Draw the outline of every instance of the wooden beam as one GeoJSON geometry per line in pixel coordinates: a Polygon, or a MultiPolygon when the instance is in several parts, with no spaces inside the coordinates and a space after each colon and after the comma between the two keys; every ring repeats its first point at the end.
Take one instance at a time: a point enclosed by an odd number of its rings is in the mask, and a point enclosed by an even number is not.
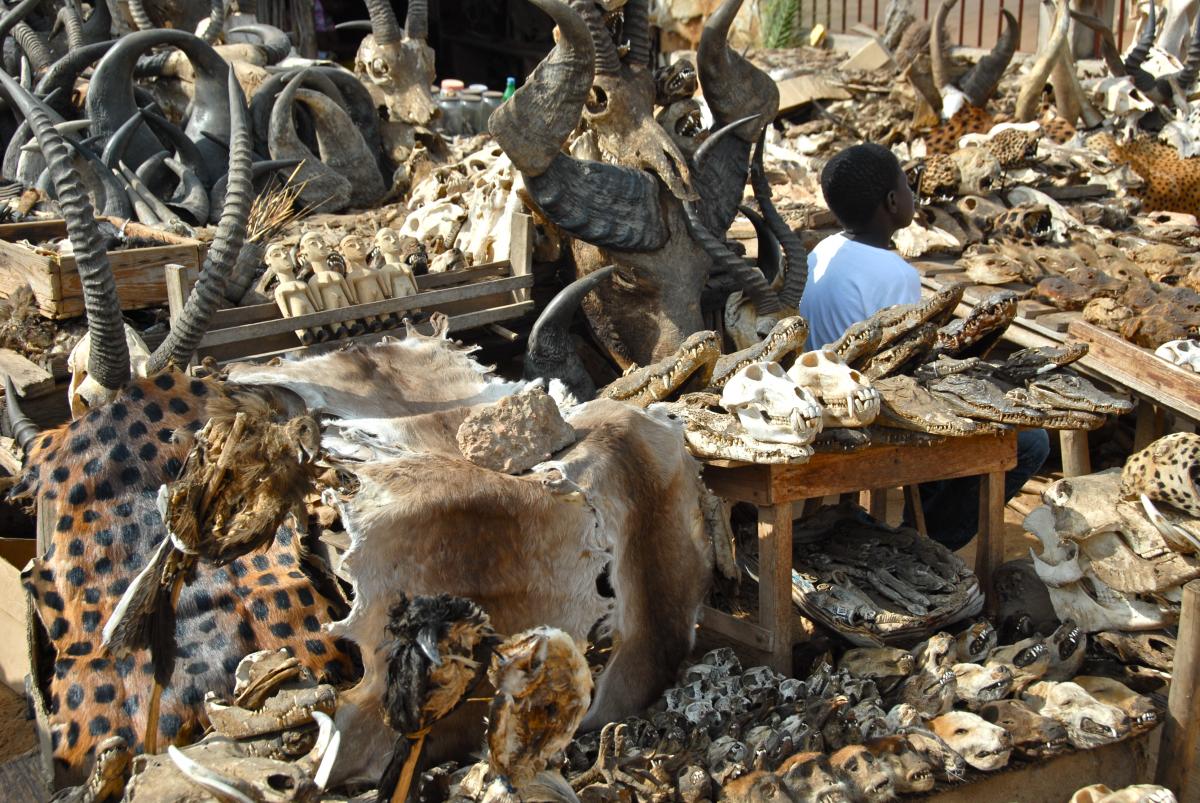
{"type": "Polygon", "coordinates": [[[11,379],[19,396],[23,399],[44,395],[53,391],[55,383],[53,377],[49,372],[32,362],[23,355],[8,349],[0,349],[0,378],[7,376],[11,379]]]}
{"type": "Polygon", "coordinates": [[[774,643],[771,652],[771,667],[788,677],[792,675],[792,514],[792,506],[789,502],[759,508],[758,537],[759,567],[759,624],[774,634],[774,643]]]}
{"type": "Polygon", "coordinates": [[[1200,580],[1192,580],[1184,586],[1177,645],[1175,652],[1168,704],[1168,715],[1164,727],[1158,755],[1156,783],[1172,790],[1180,801],[1187,803],[1200,800],[1200,693],[1196,693],[1200,680],[1200,580]]]}
{"type": "Polygon", "coordinates": [[[985,609],[992,615],[998,610],[998,600],[994,594],[993,577],[995,570],[1004,560],[1004,471],[996,471],[981,476],[975,572],[985,597],[985,609]]]}
{"type": "Polygon", "coordinates": [[[1063,470],[1064,477],[1072,477],[1083,476],[1091,473],[1090,456],[1088,442],[1088,432],[1084,430],[1060,430],[1059,436],[1063,470]]]}

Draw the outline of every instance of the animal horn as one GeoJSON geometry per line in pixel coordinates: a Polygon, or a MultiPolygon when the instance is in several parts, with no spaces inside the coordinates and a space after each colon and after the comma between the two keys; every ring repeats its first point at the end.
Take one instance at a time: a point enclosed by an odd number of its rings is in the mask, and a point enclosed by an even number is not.
{"type": "Polygon", "coordinates": [[[266,55],[268,64],[275,64],[287,57],[293,48],[287,33],[274,26],[258,23],[231,28],[228,33],[246,33],[258,37],[262,49],[266,55]]]}
{"type": "Polygon", "coordinates": [[[186,212],[190,218],[190,224],[200,226],[205,225],[209,217],[209,195],[196,174],[177,159],[170,157],[165,160],[166,166],[178,177],[179,188],[174,197],[167,202],[168,206],[178,211],[186,212]]]}
{"type": "Polygon", "coordinates": [[[1043,3],[1056,5],[1056,13],[1054,26],[1044,49],[1039,55],[1025,78],[1017,100],[1014,115],[1018,122],[1029,122],[1035,117],[1042,91],[1068,34],[1070,18],[1068,0],[1043,0],[1043,3]]]}
{"type": "MultiPolygon", "coordinates": [[[[689,233],[716,265],[725,269],[740,284],[760,315],[775,313],[781,310],[779,299],[760,271],[732,252],[724,241],[712,233],[705,224],[694,202],[684,201],[683,205],[689,233]]],[[[710,135],[697,150],[694,159],[698,165],[711,153],[721,139],[732,134],[736,128],[751,121],[744,118],[730,123],[710,135]]]]}
{"type": "Polygon", "coordinates": [[[81,11],[75,0],[65,0],[59,14],[66,32],[69,50],[74,50],[82,47],[85,43],[82,24],[81,11]]]}
{"type": "Polygon", "coordinates": [[[569,0],[570,5],[585,21],[592,40],[595,54],[595,75],[613,76],[619,74],[620,62],[612,37],[604,23],[593,0],[569,0]]]}
{"type": "Polygon", "coordinates": [[[1148,56],[1157,35],[1156,6],[1155,0],[1150,0],[1147,20],[1135,45],[1129,52],[1124,61],[1124,65],[1127,71],[1131,73],[1140,68],[1148,56]]]}
{"type": "Polygon", "coordinates": [[[1126,76],[1127,72],[1120,56],[1111,28],[1096,16],[1081,13],[1072,9],[1070,13],[1073,19],[1096,32],[1100,37],[1101,52],[1104,60],[1112,76],[1118,78],[1126,76]]]}
{"type": "Polygon", "coordinates": [[[623,27],[624,35],[629,43],[629,48],[626,58],[627,63],[637,67],[649,68],[651,55],[648,12],[648,0],[629,0],[624,7],[624,23],[623,27]]]}
{"type": "Polygon", "coordinates": [[[200,276],[179,318],[172,326],[165,340],[150,357],[147,366],[147,373],[152,374],[162,370],[171,362],[184,366],[195,351],[215,310],[220,302],[227,277],[244,243],[253,190],[251,180],[251,155],[248,108],[234,72],[230,70],[227,75],[229,105],[231,120],[228,178],[224,209],[200,276]]]}
{"type": "Polygon", "coordinates": [[[145,112],[139,109],[137,113],[119,127],[116,132],[108,138],[101,155],[101,159],[106,166],[114,169],[118,162],[123,160],[125,152],[133,136],[145,122],[145,112]]]}
{"type": "Polygon", "coordinates": [[[55,130],[47,113],[10,75],[0,69],[0,84],[26,117],[41,146],[73,248],[82,289],[91,345],[87,372],[106,390],[118,390],[126,384],[130,375],[129,353],[113,274],[94,216],[93,209],[83,189],[84,185],[70,158],[66,142],[55,130]]]}
{"type": "Polygon", "coordinates": [[[737,210],[749,220],[755,231],[758,247],[758,267],[768,282],[772,284],[781,271],[783,255],[781,247],[767,223],[759,213],[749,206],[739,205],[737,210]]]}
{"type": "Polygon", "coordinates": [[[428,0],[409,0],[405,23],[404,33],[407,38],[425,40],[428,34],[428,0]]]}
{"type": "Polygon", "coordinates": [[[112,17],[107,2],[93,3],[93,10],[83,25],[83,39],[86,44],[100,43],[112,37],[112,17]]]}
{"type": "Polygon", "coordinates": [[[138,29],[142,31],[154,29],[156,26],[150,18],[145,8],[142,0],[128,0],[128,5],[133,22],[138,29]]]}
{"type": "MultiPolygon", "coordinates": [[[[748,115],[760,118],[746,123],[735,134],[746,143],[754,143],[763,129],[774,117],[778,109],[778,88],[772,79],[742,56],[733,51],[728,44],[728,35],[733,22],[744,0],[724,0],[705,23],[697,50],[696,62],[704,97],[719,125],[737,118],[746,119],[748,115]]],[[[744,156],[750,156],[748,147],[744,156]]]]}
{"type": "MultiPolygon", "coordinates": [[[[39,80],[35,87],[35,94],[48,102],[48,94],[61,87],[68,90],[64,97],[69,99],[69,91],[73,87],[76,79],[85,68],[100,58],[115,44],[117,40],[109,40],[73,49],[51,65],[39,80]]],[[[66,113],[65,105],[50,104],[61,113],[66,113]]]]}
{"type": "Polygon", "coordinates": [[[1095,128],[1103,123],[1103,117],[1093,106],[1085,94],[1079,81],[1070,41],[1064,40],[1060,48],[1059,58],[1052,71],[1051,82],[1055,95],[1055,103],[1059,116],[1073,124],[1078,120],[1082,120],[1084,127],[1088,129],[1095,128]]]}
{"type": "Polygon", "coordinates": [[[1187,50],[1185,63],[1183,68],[1175,77],[1185,95],[1189,93],[1196,80],[1197,76],[1200,72],[1200,12],[1196,18],[1195,29],[1187,50]]]}
{"type": "Polygon", "coordinates": [[[593,81],[595,51],[586,23],[572,8],[559,0],[529,0],[552,18],[561,32],[560,40],[509,100],[495,111],[489,120],[489,130],[518,170],[533,177],[542,174],[559,153],[564,142],[577,125],[593,81]]]}
{"type": "Polygon", "coordinates": [[[945,22],[950,11],[958,0],[942,0],[935,13],[930,32],[930,65],[934,83],[940,94],[949,83],[950,66],[945,46],[945,22]]]}
{"type": "Polygon", "coordinates": [[[327,785],[334,765],[338,756],[341,740],[341,734],[332,718],[323,712],[313,710],[312,717],[318,724],[319,730],[318,737],[312,751],[308,757],[315,762],[315,771],[313,775],[313,782],[319,791],[324,791],[327,785]]]}
{"type": "Polygon", "coordinates": [[[401,41],[403,35],[391,4],[390,0],[366,0],[371,26],[372,33],[376,42],[380,44],[389,44],[401,41]]]}
{"type": "Polygon", "coordinates": [[[985,56],[960,80],[959,85],[968,100],[973,106],[982,108],[994,92],[1013,57],[1020,34],[1019,24],[1014,16],[1007,10],[1001,10],[1005,23],[1003,32],[992,50],[985,56]]]}
{"type": "Polygon", "coordinates": [[[217,800],[233,803],[256,803],[255,799],[246,793],[253,790],[246,782],[205,766],[191,758],[173,745],[168,745],[168,756],[182,774],[192,782],[214,795],[217,800]]]}
{"type": "Polygon", "coordinates": [[[750,179],[753,192],[761,210],[765,222],[782,249],[783,259],[784,282],[779,294],[779,303],[788,308],[797,309],[807,282],[807,253],[800,239],[779,214],[773,202],[770,186],[767,180],[763,161],[765,130],[757,144],[750,171],[750,179]]]}
{"type": "Polygon", "coordinates": [[[615,267],[610,265],[598,269],[568,284],[547,305],[532,327],[525,351],[524,376],[527,380],[542,379],[559,379],[567,386],[567,390],[580,402],[595,398],[596,388],[577,354],[568,330],[575,312],[588,294],[613,274],[615,267]]]}
{"type": "Polygon", "coordinates": [[[54,60],[51,56],[47,47],[40,34],[22,20],[13,27],[13,35],[21,49],[25,54],[36,71],[41,72],[48,68],[54,60]]]}
{"type": "Polygon", "coordinates": [[[0,20],[0,41],[2,41],[15,26],[19,23],[41,3],[41,0],[24,0],[6,13],[0,20]]]}
{"type": "Polygon", "coordinates": [[[5,402],[10,431],[14,440],[25,455],[29,455],[32,443],[40,431],[36,425],[22,410],[19,405],[19,396],[10,376],[6,375],[4,380],[5,396],[5,402]]]}
{"type": "Polygon", "coordinates": [[[371,32],[371,24],[369,20],[355,20],[335,24],[334,31],[356,31],[371,32]]]}

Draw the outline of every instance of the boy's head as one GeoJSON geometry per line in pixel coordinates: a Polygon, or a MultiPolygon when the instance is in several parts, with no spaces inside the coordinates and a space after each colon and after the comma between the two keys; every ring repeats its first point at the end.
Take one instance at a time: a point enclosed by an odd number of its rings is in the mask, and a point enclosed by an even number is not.
{"type": "Polygon", "coordinates": [[[888,235],[911,224],[914,212],[914,198],[898,159],[887,149],[871,142],[850,147],[838,153],[826,165],[821,174],[821,184],[826,203],[842,225],[850,232],[862,232],[869,229],[886,229],[888,235]]]}

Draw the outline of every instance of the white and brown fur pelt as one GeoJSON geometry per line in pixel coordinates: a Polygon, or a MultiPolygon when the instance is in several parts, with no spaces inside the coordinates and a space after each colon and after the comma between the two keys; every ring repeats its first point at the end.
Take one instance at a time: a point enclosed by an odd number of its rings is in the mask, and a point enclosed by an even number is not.
{"type": "MultiPolygon", "coordinates": [[[[399,594],[454,594],[471,598],[487,612],[498,634],[511,634],[540,625],[556,626],[582,642],[599,622],[612,632],[615,649],[597,684],[593,703],[583,727],[591,729],[641,710],[661,693],[692,646],[696,618],[712,571],[712,553],[699,502],[698,465],[688,453],[679,431],[633,407],[610,400],[597,400],[574,407],[567,418],[578,440],[547,463],[517,477],[478,467],[461,457],[454,438],[459,423],[474,408],[522,387],[493,377],[451,340],[414,334],[401,341],[294,362],[231,371],[230,381],[271,385],[297,392],[311,413],[329,413],[341,419],[326,427],[325,450],[346,456],[342,467],[358,482],[355,494],[334,501],[352,541],[342,565],[354,583],[352,612],[330,630],[357,643],[363,653],[364,679],[341,696],[337,720],[343,739],[342,759],[334,773],[345,779],[378,779],[380,752],[368,748],[384,729],[379,707],[385,675],[380,656],[388,610],[399,594]],[[606,569],[612,596],[601,592],[606,569]]],[[[482,706],[464,706],[435,730],[426,746],[430,758],[479,745],[484,712],[482,706]]]]}

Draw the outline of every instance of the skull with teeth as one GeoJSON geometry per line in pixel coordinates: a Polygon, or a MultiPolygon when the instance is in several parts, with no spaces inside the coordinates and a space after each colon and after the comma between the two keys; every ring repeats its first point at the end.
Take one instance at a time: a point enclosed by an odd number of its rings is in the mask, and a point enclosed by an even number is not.
{"type": "Polygon", "coordinates": [[[881,648],[856,648],[845,651],[839,663],[839,669],[846,670],[857,676],[873,679],[881,691],[886,691],[913,672],[916,664],[914,657],[907,651],[895,648],[883,647],[881,648]]]}
{"type": "Polygon", "coordinates": [[[966,763],[963,757],[936,734],[921,727],[911,727],[904,730],[903,735],[904,739],[914,750],[927,759],[936,777],[944,781],[960,781],[966,772],[966,763]]]}
{"type": "Polygon", "coordinates": [[[1073,620],[1068,619],[1061,624],[1048,639],[1049,652],[1051,659],[1051,665],[1045,676],[1046,680],[1068,680],[1075,676],[1082,665],[1086,652],[1087,640],[1086,636],[1073,620]]]}
{"type": "Polygon", "coordinates": [[[895,785],[896,792],[903,794],[925,792],[931,790],[934,784],[934,779],[932,767],[928,759],[916,750],[901,736],[894,735],[869,741],[865,746],[876,758],[889,766],[895,785]]]}
{"type": "Polygon", "coordinates": [[[1014,749],[1018,754],[1027,758],[1043,758],[1063,752],[1069,748],[1068,736],[1065,727],[1055,720],[1040,715],[1020,700],[998,700],[984,704],[979,712],[984,719],[1005,729],[1011,737],[1014,749]]]}
{"type": "Polygon", "coordinates": [[[962,711],[951,711],[932,720],[931,727],[935,734],[963,757],[967,764],[979,770],[988,771],[999,769],[1008,763],[1011,752],[1011,738],[1003,728],[992,724],[977,715],[962,711]]]}
{"type": "Polygon", "coordinates": [[[721,736],[710,744],[706,752],[706,763],[713,780],[722,787],[727,783],[747,773],[754,757],[746,744],[729,736],[721,736]]]}
{"type": "Polygon", "coordinates": [[[1177,366],[1188,369],[1194,372],[1200,372],[1200,341],[1189,339],[1180,339],[1165,342],[1155,350],[1155,356],[1165,360],[1177,366]]]}
{"type": "Polygon", "coordinates": [[[987,619],[981,619],[966,630],[957,637],[957,656],[959,662],[970,662],[979,663],[985,660],[997,644],[998,636],[996,629],[987,619]]]}
{"type": "Polygon", "coordinates": [[[814,801],[818,803],[848,803],[852,799],[850,786],[835,774],[827,756],[820,752],[802,752],[789,757],[778,769],[778,773],[783,779],[785,787],[795,801],[814,801]]]}
{"type": "Polygon", "coordinates": [[[822,419],[825,426],[856,427],[869,426],[879,414],[881,403],[879,392],[872,387],[869,380],[859,372],[849,367],[836,352],[829,349],[822,349],[801,354],[787,374],[795,384],[807,389],[815,396],[823,411],[822,419]]]}
{"type": "Polygon", "coordinates": [[[1001,699],[1007,695],[1012,688],[1013,676],[1009,668],[1004,664],[986,666],[972,663],[954,664],[953,670],[956,677],[956,698],[972,710],[978,710],[983,704],[1001,699]]]}
{"type": "Polygon", "coordinates": [[[655,119],[683,154],[691,157],[706,138],[707,132],[704,126],[700,103],[692,97],[669,104],[656,113],[655,119]]]}
{"type": "Polygon", "coordinates": [[[1022,695],[1022,699],[1042,715],[1056,720],[1065,726],[1071,744],[1082,750],[1117,741],[1125,737],[1130,732],[1130,721],[1124,712],[1117,707],[1100,702],[1076,683],[1041,681],[1030,686],[1022,695]]]}
{"type": "Polygon", "coordinates": [[[1141,732],[1153,728],[1160,720],[1160,712],[1150,699],[1136,693],[1124,684],[1110,678],[1095,676],[1077,676],[1072,680],[1098,701],[1122,710],[1128,718],[1134,731],[1141,732]]]}
{"type": "Polygon", "coordinates": [[[804,446],[812,442],[822,427],[822,408],[808,388],[801,387],[786,374],[777,362],[757,362],[749,365],[737,372],[725,385],[721,398],[722,406],[735,415],[750,435],[759,441],[804,446]]]}
{"type": "Polygon", "coordinates": [[[850,745],[839,750],[830,757],[830,763],[838,774],[858,793],[857,797],[870,803],[881,803],[892,799],[896,795],[895,783],[887,764],[879,760],[862,745],[850,745]]]}
{"type": "Polygon", "coordinates": [[[770,803],[770,801],[784,801],[790,798],[781,779],[773,773],[759,770],[737,778],[722,787],[719,798],[727,803],[770,803]]]}
{"type": "Polygon", "coordinates": [[[1045,640],[1038,636],[1033,636],[1010,645],[997,648],[988,659],[986,665],[990,666],[1006,665],[1011,670],[1014,680],[1014,688],[1021,689],[1044,677],[1051,665],[1051,655],[1045,640]]]}

